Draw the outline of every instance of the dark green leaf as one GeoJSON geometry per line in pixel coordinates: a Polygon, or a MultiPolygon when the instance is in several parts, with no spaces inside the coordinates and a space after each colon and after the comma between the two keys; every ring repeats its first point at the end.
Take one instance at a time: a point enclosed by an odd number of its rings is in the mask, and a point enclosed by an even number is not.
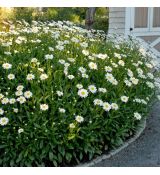
{"type": "Polygon", "coordinates": [[[83,156],[83,153],[81,151],[79,156],[80,160],[82,160],[83,156]]]}
{"type": "Polygon", "coordinates": [[[58,166],[56,161],[54,160],[53,159],[53,163],[56,168],[58,166]]]}
{"type": "Polygon", "coordinates": [[[70,162],[72,158],[72,154],[68,153],[66,153],[66,160],[70,162]]]}
{"type": "Polygon", "coordinates": [[[49,152],[49,158],[52,162],[53,160],[53,153],[51,152],[49,152]]]}
{"type": "Polygon", "coordinates": [[[7,147],[7,145],[0,145],[0,149],[7,147]]]}

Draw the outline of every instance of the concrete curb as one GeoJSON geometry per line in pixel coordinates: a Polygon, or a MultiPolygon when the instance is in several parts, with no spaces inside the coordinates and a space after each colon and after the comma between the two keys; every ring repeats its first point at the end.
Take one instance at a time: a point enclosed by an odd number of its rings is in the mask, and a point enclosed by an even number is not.
{"type": "Polygon", "coordinates": [[[136,140],[141,135],[144,130],[146,126],[146,119],[147,118],[143,119],[140,123],[136,132],[133,138],[130,139],[125,142],[124,143],[123,145],[116,149],[111,151],[110,152],[106,154],[101,154],[103,155],[99,156],[96,158],[86,163],[77,165],[76,167],[89,167],[93,166],[98,163],[99,163],[104,160],[108,159],[118,153],[124,149],[136,140]]]}

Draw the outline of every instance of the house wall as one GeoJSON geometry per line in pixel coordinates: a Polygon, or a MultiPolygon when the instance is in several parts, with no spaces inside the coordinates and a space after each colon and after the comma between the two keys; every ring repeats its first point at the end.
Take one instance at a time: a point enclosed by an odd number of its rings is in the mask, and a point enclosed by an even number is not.
{"type": "Polygon", "coordinates": [[[108,34],[119,34],[121,35],[125,33],[125,7],[110,7],[109,10],[109,27],[108,34]]]}
{"type": "MultiPolygon", "coordinates": [[[[146,28],[135,27],[135,21],[139,20],[138,21],[138,23],[141,27],[141,24],[143,24],[144,20],[140,20],[147,16],[144,13],[146,9],[141,8],[138,15],[135,16],[135,8],[133,7],[110,7],[109,10],[109,27],[108,34],[116,34],[128,36],[128,35],[135,36],[145,42],[149,47],[153,49],[157,56],[160,58],[160,27],[158,28],[153,28],[153,26],[149,26],[152,24],[152,21],[150,21],[146,28]]],[[[148,10],[148,21],[152,19],[153,15],[153,8],[149,7],[148,10]]],[[[160,15],[160,7],[157,9],[155,9],[159,12],[158,15],[160,15]]],[[[158,20],[160,16],[156,16],[156,20],[158,17],[158,20]]],[[[159,22],[157,19],[157,23],[159,26],[159,22]]]]}

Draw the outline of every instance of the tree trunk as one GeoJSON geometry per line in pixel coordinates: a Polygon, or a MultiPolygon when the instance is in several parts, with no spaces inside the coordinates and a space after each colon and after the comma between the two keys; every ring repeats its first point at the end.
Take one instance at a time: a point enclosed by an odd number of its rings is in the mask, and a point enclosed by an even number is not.
{"type": "Polygon", "coordinates": [[[94,16],[96,11],[96,7],[89,7],[86,12],[86,16],[85,23],[86,29],[91,30],[93,26],[94,20],[94,16]]]}

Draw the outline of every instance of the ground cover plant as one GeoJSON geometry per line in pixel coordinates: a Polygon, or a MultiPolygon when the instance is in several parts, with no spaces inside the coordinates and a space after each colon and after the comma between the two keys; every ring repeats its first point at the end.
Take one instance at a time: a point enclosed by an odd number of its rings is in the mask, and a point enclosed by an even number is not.
{"type": "Polygon", "coordinates": [[[81,162],[89,160],[104,152],[123,144],[124,141],[133,135],[140,121],[147,116],[152,102],[155,95],[155,91],[160,85],[157,81],[156,73],[153,69],[155,65],[150,59],[145,51],[131,41],[127,41],[123,42],[117,38],[116,41],[109,40],[102,31],[89,31],[75,26],[71,23],[67,21],[61,22],[39,22],[33,21],[31,25],[24,21],[18,21],[13,24],[9,24],[5,23],[0,33],[0,134],[0,166],[73,166],[81,162]]]}

